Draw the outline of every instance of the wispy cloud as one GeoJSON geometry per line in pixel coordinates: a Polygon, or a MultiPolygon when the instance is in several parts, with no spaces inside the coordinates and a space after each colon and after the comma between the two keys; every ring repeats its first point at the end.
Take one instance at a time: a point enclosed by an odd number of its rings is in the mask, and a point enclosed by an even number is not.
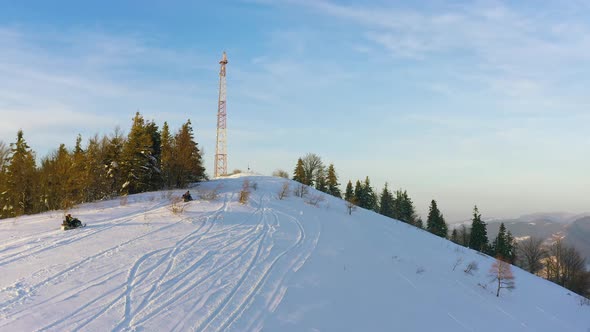
{"type": "MultiPolygon", "coordinates": [[[[374,48],[375,52],[387,54],[394,59],[442,63],[454,73],[450,77],[472,85],[485,87],[491,95],[508,102],[503,105],[519,110],[524,102],[534,108],[538,100],[551,100],[538,107],[536,112],[560,111],[563,103],[575,106],[568,111],[588,105],[590,98],[587,94],[572,95],[566,91],[571,88],[578,90],[586,83],[581,74],[590,75],[590,24],[573,16],[567,21],[553,17],[554,8],[533,7],[526,10],[515,8],[517,4],[498,1],[440,5],[432,9],[426,4],[419,9],[409,7],[401,8],[399,4],[381,5],[345,5],[329,1],[288,1],[287,2],[310,9],[315,13],[355,25],[361,30],[366,42],[374,48]]],[[[427,86],[434,84],[444,93],[450,92],[453,82],[445,82],[449,77],[442,77],[440,82],[426,82],[427,86]]],[[[582,1],[575,4],[575,9],[590,12],[586,2],[582,1]]],[[[372,47],[363,47],[361,52],[367,52],[372,47]]],[[[572,14],[573,9],[563,14],[572,14]]]]}
{"type": "Polygon", "coordinates": [[[40,32],[23,29],[0,27],[0,91],[0,141],[13,142],[17,129],[23,129],[32,147],[43,152],[54,148],[66,138],[73,139],[78,132],[87,137],[95,133],[113,129],[117,125],[127,126],[134,112],[139,110],[148,118],[167,120],[174,126],[190,117],[195,122],[200,120],[199,109],[215,107],[213,101],[210,106],[204,95],[211,94],[215,98],[215,85],[207,86],[193,78],[210,74],[215,79],[215,68],[200,66],[204,59],[215,64],[215,60],[195,51],[171,51],[150,45],[150,41],[139,36],[119,34],[115,35],[94,31],[77,30],[64,33],[49,31],[40,32]],[[59,131],[62,135],[50,135],[59,131]]]}

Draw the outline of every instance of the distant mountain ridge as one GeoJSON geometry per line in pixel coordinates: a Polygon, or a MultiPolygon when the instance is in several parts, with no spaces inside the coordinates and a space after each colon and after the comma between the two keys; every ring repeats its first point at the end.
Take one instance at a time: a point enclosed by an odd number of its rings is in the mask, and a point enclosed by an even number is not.
{"type": "Polygon", "coordinates": [[[515,219],[496,219],[486,221],[489,241],[493,241],[497,234],[501,223],[503,223],[513,236],[517,238],[530,236],[547,239],[554,235],[559,233],[565,236],[565,243],[574,246],[586,259],[590,264],[590,216],[588,213],[580,214],[557,212],[555,213],[537,213],[525,215],[515,219]]]}

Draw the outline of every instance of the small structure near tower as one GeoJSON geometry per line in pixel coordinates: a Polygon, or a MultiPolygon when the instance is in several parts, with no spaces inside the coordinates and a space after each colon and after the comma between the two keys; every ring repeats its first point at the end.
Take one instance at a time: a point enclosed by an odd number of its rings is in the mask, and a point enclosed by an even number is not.
{"type": "Polygon", "coordinates": [[[226,114],[226,65],[228,62],[226,54],[224,50],[221,61],[219,62],[221,66],[220,70],[219,91],[217,125],[217,136],[215,160],[214,169],[215,167],[214,177],[217,177],[227,175],[227,157],[226,114]]]}

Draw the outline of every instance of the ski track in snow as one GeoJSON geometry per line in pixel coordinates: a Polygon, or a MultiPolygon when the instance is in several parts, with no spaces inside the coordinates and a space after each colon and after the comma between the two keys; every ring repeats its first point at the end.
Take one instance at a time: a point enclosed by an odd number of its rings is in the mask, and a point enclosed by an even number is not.
{"type": "MultiPolygon", "coordinates": [[[[207,185],[219,188],[219,197],[213,201],[198,200],[182,204],[180,213],[172,213],[169,199],[165,195],[141,194],[124,206],[113,202],[90,204],[78,210],[88,221],[89,227],[63,232],[45,224],[56,223],[52,214],[22,218],[22,224],[0,225],[0,231],[11,235],[0,241],[0,271],[5,275],[0,286],[0,331],[149,331],[154,330],[185,331],[340,330],[348,328],[361,331],[363,319],[375,318],[371,305],[387,309],[396,304],[396,297],[379,297],[377,303],[330,303],[331,296],[338,299],[352,287],[365,287],[376,294],[392,292],[420,306],[431,305],[432,282],[447,286],[435,302],[442,304],[452,294],[451,305],[436,317],[442,318],[435,327],[426,322],[397,317],[394,324],[402,322],[399,329],[412,331],[412,327],[462,331],[476,330],[469,308],[462,308],[460,300],[477,308],[476,315],[486,314],[503,323],[494,325],[490,320],[483,330],[491,331],[497,326],[508,326],[515,330],[576,330],[582,323],[569,323],[568,311],[556,311],[552,301],[536,301],[529,311],[519,311],[520,299],[515,296],[500,298],[481,285],[483,273],[468,276],[459,270],[451,272],[453,245],[409,226],[387,220],[371,212],[358,211],[350,217],[341,210],[310,206],[295,197],[280,202],[274,189],[252,190],[248,204],[242,205],[237,200],[242,181],[229,179],[207,185]],[[358,263],[364,260],[378,272],[388,273],[387,278],[350,279],[335,261],[358,263]],[[350,249],[341,252],[341,242],[348,235],[352,240],[350,249]],[[404,251],[399,248],[413,244],[421,249],[404,251]],[[322,280],[322,273],[335,274],[328,280],[322,280]],[[374,227],[373,232],[362,233],[370,227],[374,227]]],[[[385,316],[382,326],[374,325],[375,330],[388,330],[392,321],[385,316]]],[[[485,259],[472,254],[482,267],[487,266],[485,259]]],[[[279,188],[280,183],[270,177],[268,182],[279,188]]],[[[469,251],[461,253],[469,258],[469,251]]]]}
{"type": "MultiPolygon", "coordinates": [[[[86,296],[84,304],[69,313],[57,316],[38,327],[36,331],[91,330],[105,320],[115,320],[112,331],[130,331],[150,326],[152,322],[164,319],[177,309],[181,312],[170,326],[173,331],[193,330],[210,331],[258,329],[266,313],[275,311],[287,291],[284,281],[305,263],[317,244],[320,235],[319,225],[310,238],[294,210],[293,215],[273,209],[270,194],[252,195],[253,208],[242,219],[227,223],[223,215],[232,209],[232,205],[239,206],[233,193],[220,194],[224,201],[216,210],[199,213],[190,213],[191,203],[187,203],[185,214],[181,220],[156,227],[90,255],[50,269],[44,269],[37,280],[31,279],[24,283],[15,284],[16,294],[0,304],[0,312],[8,319],[0,320],[0,330],[15,321],[25,319],[30,310],[58,306],[72,298],[86,296]],[[119,268],[94,275],[92,279],[43,297],[38,302],[34,299],[51,287],[65,283],[77,272],[108,259],[112,255],[133,247],[141,241],[147,241],[187,222],[194,225],[194,229],[165,247],[156,248],[135,257],[126,270],[119,268]],[[247,314],[254,303],[263,303],[267,311],[247,314]]],[[[112,219],[104,218],[92,222],[88,228],[64,233],[59,230],[48,231],[0,244],[0,266],[8,265],[83,241],[99,234],[116,231],[116,227],[137,220],[146,213],[165,214],[168,202],[156,202],[143,210],[124,213],[112,219]]]]}

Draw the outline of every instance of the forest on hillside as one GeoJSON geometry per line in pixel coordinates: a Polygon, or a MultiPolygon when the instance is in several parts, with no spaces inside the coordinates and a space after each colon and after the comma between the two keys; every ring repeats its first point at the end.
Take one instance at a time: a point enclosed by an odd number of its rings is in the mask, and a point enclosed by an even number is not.
{"type": "Polygon", "coordinates": [[[55,151],[41,158],[39,164],[35,153],[28,145],[22,130],[18,131],[15,142],[8,144],[0,141],[0,219],[53,210],[66,210],[80,203],[107,199],[118,196],[168,188],[184,188],[190,183],[201,181],[207,178],[202,160],[202,156],[189,119],[174,134],[165,121],[161,129],[153,121],[146,121],[138,111],[133,118],[131,129],[126,137],[117,127],[111,135],[91,137],[84,146],[82,137],[78,135],[73,149],[69,149],[62,143],[55,151]]]}

